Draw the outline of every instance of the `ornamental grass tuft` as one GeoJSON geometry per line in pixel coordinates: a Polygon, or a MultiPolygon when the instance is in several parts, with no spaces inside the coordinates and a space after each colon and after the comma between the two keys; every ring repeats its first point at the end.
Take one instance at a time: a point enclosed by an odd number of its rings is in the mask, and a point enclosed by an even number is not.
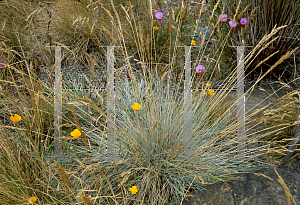
{"type": "MultiPolygon", "coordinates": [[[[236,141],[236,98],[230,100],[226,88],[232,88],[236,85],[237,72],[236,63],[233,67],[219,57],[229,55],[223,50],[231,45],[232,38],[243,37],[239,29],[247,30],[253,23],[253,19],[236,9],[236,13],[223,10],[219,0],[210,6],[206,1],[193,5],[188,1],[166,3],[146,1],[122,1],[116,5],[111,0],[97,1],[83,1],[57,0],[56,4],[49,5],[42,2],[35,4],[24,1],[7,1],[0,12],[3,37],[9,41],[1,41],[0,58],[5,59],[0,70],[0,204],[123,204],[127,205],[140,204],[153,204],[158,205],[178,202],[190,192],[194,190],[205,190],[207,185],[232,180],[231,174],[239,172],[252,172],[269,162],[268,154],[284,156],[296,126],[299,124],[298,114],[293,108],[295,104],[279,104],[273,119],[267,118],[265,113],[256,118],[260,109],[251,114],[247,113],[245,122],[246,132],[245,140],[246,156],[244,161],[237,158],[236,141]],[[54,160],[54,155],[58,130],[54,123],[54,90],[45,85],[37,71],[40,61],[50,70],[49,78],[53,79],[53,70],[54,54],[52,49],[44,46],[54,42],[71,46],[62,50],[62,60],[80,62],[90,69],[95,78],[95,65],[108,63],[104,61],[97,63],[91,56],[91,48],[101,45],[122,45],[123,49],[115,51],[115,92],[114,117],[115,133],[110,138],[107,122],[107,104],[110,94],[96,90],[80,90],[81,86],[92,87],[91,79],[85,73],[81,73],[85,80],[79,86],[73,78],[71,84],[63,82],[64,89],[62,93],[61,152],[59,159],[54,160]],[[192,82],[185,82],[185,55],[181,45],[192,45],[191,66],[192,82]],[[191,120],[187,122],[184,85],[192,84],[191,120]],[[262,133],[262,128],[253,132],[253,127],[263,122],[268,126],[268,121],[279,125],[272,127],[271,132],[262,133]],[[233,31],[225,21],[234,19],[238,21],[243,17],[250,21],[243,20],[233,31]],[[113,147],[116,155],[112,159],[106,149],[110,151],[113,147]],[[274,141],[270,140],[276,132],[290,136],[275,136],[274,141]],[[222,80],[221,90],[217,90],[217,80],[222,80]],[[113,141],[113,145],[107,147],[107,141],[113,141]]],[[[273,26],[269,33],[256,41],[252,50],[245,55],[245,69],[249,69],[249,65],[274,42],[273,36],[284,30],[285,26],[279,27],[273,26]]],[[[277,66],[281,64],[296,52],[297,47],[286,51],[277,61],[272,63],[271,68],[256,80],[255,85],[277,66]]],[[[98,48],[97,53],[106,57],[106,48],[98,48]]],[[[254,69],[261,66],[269,57],[256,62],[254,69]]],[[[99,66],[97,72],[106,72],[105,68],[99,66]]],[[[234,46],[243,43],[236,40],[234,46]]]]}

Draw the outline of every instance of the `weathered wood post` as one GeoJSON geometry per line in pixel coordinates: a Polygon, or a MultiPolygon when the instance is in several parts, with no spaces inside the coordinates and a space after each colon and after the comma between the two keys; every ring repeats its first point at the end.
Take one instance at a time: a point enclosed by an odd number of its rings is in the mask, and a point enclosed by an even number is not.
{"type": "Polygon", "coordinates": [[[191,143],[192,145],[191,139],[192,141],[192,132],[191,128],[192,122],[192,88],[191,67],[191,47],[193,46],[175,46],[178,47],[184,47],[185,49],[185,70],[184,91],[184,127],[185,131],[184,146],[184,153],[185,157],[189,157],[192,152],[191,143]]]}
{"type": "Polygon", "coordinates": [[[184,150],[187,157],[192,153],[192,147],[191,149],[192,139],[192,132],[191,128],[192,122],[192,87],[191,68],[191,46],[185,46],[185,72],[184,91],[184,125],[186,137],[185,136],[184,146],[184,150]]]}
{"type": "Polygon", "coordinates": [[[229,46],[232,47],[237,47],[237,115],[237,143],[236,145],[237,149],[236,160],[239,161],[244,161],[246,156],[245,151],[245,99],[244,85],[245,77],[245,65],[244,48],[247,47],[253,47],[251,46],[229,46]]]}
{"type": "Polygon", "coordinates": [[[245,160],[245,103],[244,84],[244,80],[245,76],[244,71],[244,46],[238,46],[237,49],[237,160],[245,160]]]}
{"type": "Polygon", "coordinates": [[[61,47],[70,47],[68,46],[61,46],[55,45],[57,46],[45,46],[48,47],[55,47],[55,68],[54,89],[54,97],[55,95],[54,102],[54,158],[52,158],[56,161],[59,160],[62,154],[62,85],[61,64],[61,47]]]}
{"type": "Polygon", "coordinates": [[[118,160],[117,155],[116,157],[115,142],[115,93],[114,72],[114,47],[123,47],[121,46],[99,46],[102,47],[107,47],[107,84],[106,88],[107,94],[107,120],[106,118],[107,125],[106,129],[107,143],[106,159],[109,161],[113,160],[118,160]]]}

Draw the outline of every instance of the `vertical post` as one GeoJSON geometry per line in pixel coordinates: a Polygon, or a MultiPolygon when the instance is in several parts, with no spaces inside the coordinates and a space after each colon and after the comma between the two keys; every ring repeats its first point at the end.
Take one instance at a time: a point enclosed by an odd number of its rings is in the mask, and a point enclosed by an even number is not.
{"type": "Polygon", "coordinates": [[[107,93],[107,120],[106,118],[107,125],[106,129],[107,143],[107,148],[106,159],[109,160],[114,160],[112,159],[119,160],[116,156],[115,147],[115,94],[114,73],[114,47],[123,47],[121,46],[98,46],[101,47],[108,47],[107,52],[107,85],[106,89],[107,93]]]}
{"type": "Polygon", "coordinates": [[[114,84],[114,47],[112,46],[108,46],[107,51],[107,158],[110,159],[116,158],[115,153],[115,115],[114,117],[115,112],[114,101],[115,101],[114,84]]]}
{"type": "MultiPolygon", "coordinates": [[[[54,90],[54,97],[55,95],[54,102],[54,160],[59,160],[61,156],[62,152],[62,117],[61,119],[62,113],[62,89],[61,60],[61,48],[62,46],[56,46],[58,45],[54,46],[45,46],[48,47],[55,47],[55,69],[54,90]]],[[[68,46],[63,46],[64,47],[70,47],[68,46]]]]}
{"type": "Polygon", "coordinates": [[[241,160],[244,161],[245,159],[245,104],[244,85],[244,80],[245,76],[244,71],[244,46],[238,46],[237,49],[237,160],[241,160]]]}
{"type": "Polygon", "coordinates": [[[54,92],[55,96],[54,101],[54,160],[59,160],[59,159],[61,155],[61,150],[62,138],[61,140],[62,134],[62,125],[61,127],[62,121],[61,117],[62,113],[62,96],[61,92],[62,88],[61,77],[61,47],[56,45],[55,50],[55,81],[54,92]]]}
{"type": "Polygon", "coordinates": [[[184,156],[188,158],[192,153],[192,145],[191,147],[192,141],[192,132],[191,128],[192,122],[192,88],[191,67],[191,47],[201,47],[199,46],[175,46],[178,47],[185,47],[185,67],[184,96],[184,127],[185,131],[184,148],[184,156]]]}
{"type": "Polygon", "coordinates": [[[184,126],[185,132],[184,147],[185,155],[188,157],[191,153],[191,137],[192,133],[191,129],[192,119],[192,93],[191,86],[192,82],[191,75],[191,46],[185,46],[185,69],[184,96],[184,126]]]}

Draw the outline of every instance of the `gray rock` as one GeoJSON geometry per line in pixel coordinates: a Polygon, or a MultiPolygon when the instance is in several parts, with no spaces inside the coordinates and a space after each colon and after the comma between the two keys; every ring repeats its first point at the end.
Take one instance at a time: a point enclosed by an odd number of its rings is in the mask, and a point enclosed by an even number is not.
{"type": "MultiPolygon", "coordinates": [[[[288,204],[287,199],[287,193],[290,191],[293,198],[289,198],[293,205],[293,199],[296,203],[300,201],[300,195],[298,191],[300,188],[299,182],[300,178],[300,174],[289,167],[278,165],[267,165],[252,173],[245,173],[233,174],[234,179],[224,183],[219,183],[205,187],[208,191],[195,191],[188,194],[192,195],[184,199],[182,203],[184,205],[204,204],[223,205],[263,205],[277,205],[288,204]],[[284,189],[284,184],[288,187],[288,191],[284,189]],[[280,177],[283,179],[284,183],[280,181],[280,177]],[[275,173],[278,172],[279,176],[275,173]]],[[[181,204],[180,202],[175,205],[181,204]]]]}

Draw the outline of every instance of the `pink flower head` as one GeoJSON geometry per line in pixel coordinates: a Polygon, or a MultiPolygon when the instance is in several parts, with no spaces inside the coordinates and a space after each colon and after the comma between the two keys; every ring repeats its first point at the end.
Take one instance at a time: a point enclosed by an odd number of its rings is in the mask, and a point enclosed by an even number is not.
{"type": "Polygon", "coordinates": [[[161,12],[157,12],[155,15],[156,18],[160,21],[163,17],[163,13],[161,12]]]}
{"type": "Polygon", "coordinates": [[[196,68],[196,72],[199,73],[203,72],[205,69],[206,68],[202,65],[198,65],[196,68]]]}
{"type": "Polygon", "coordinates": [[[49,12],[49,18],[52,18],[52,14],[53,13],[49,12]]]}
{"type": "Polygon", "coordinates": [[[245,25],[248,21],[248,19],[246,18],[242,18],[240,21],[241,25],[245,25]]]}
{"type": "Polygon", "coordinates": [[[166,89],[163,90],[163,91],[166,96],[166,89]]]}
{"type": "Polygon", "coordinates": [[[219,16],[221,24],[222,23],[228,22],[227,21],[228,15],[226,14],[220,14],[219,16]]]}
{"type": "Polygon", "coordinates": [[[229,21],[229,24],[232,29],[234,29],[238,24],[238,22],[235,22],[233,25],[233,21],[229,21]]]}
{"type": "Polygon", "coordinates": [[[92,119],[95,123],[97,121],[96,118],[92,117],[92,119]]]}

